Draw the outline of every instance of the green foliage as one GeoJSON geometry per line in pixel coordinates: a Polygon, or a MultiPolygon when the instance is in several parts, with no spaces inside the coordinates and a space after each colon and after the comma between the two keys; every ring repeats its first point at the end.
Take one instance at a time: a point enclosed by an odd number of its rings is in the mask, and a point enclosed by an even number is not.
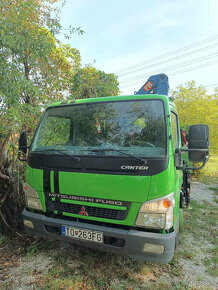
{"type": "MultiPolygon", "coordinates": [[[[79,68],[80,64],[80,56],[79,51],[67,45],[62,44],[56,37],[61,28],[56,14],[57,10],[50,5],[57,1],[32,0],[28,1],[19,0],[15,1],[4,0],[0,2],[0,89],[0,104],[1,108],[0,121],[0,134],[4,136],[8,134],[14,134],[19,131],[23,123],[28,124],[28,129],[31,133],[36,126],[41,111],[41,107],[47,103],[62,99],[64,93],[69,93],[70,85],[75,70],[79,68]]],[[[79,32],[79,29],[72,30],[72,32],[79,32]]]]}
{"type": "MultiPolygon", "coordinates": [[[[58,12],[52,4],[58,1],[54,0],[1,0],[0,3],[0,142],[0,172],[11,174],[10,185],[0,184],[0,195],[5,194],[7,187],[10,192],[15,192],[22,193],[22,188],[21,184],[24,180],[24,164],[17,165],[17,152],[19,133],[24,124],[28,132],[28,136],[31,138],[38,122],[39,118],[46,103],[62,99],[63,95],[69,93],[70,86],[70,82],[75,71],[80,65],[80,56],[79,51],[67,45],[62,44],[56,37],[60,31],[61,27],[59,23],[58,12]],[[6,161],[12,159],[12,163],[6,161]]],[[[16,217],[20,218],[20,210],[23,206],[22,194],[13,194],[8,196],[3,208],[6,220],[9,219],[8,223],[17,227],[16,217]]],[[[71,30],[73,32],[80,33],[80,29],[71,30]]]]}
{"type": "Polygon", "coordinates": [[[28,247],[27,250],[27,256],[30,257],[36,253],[38,249],[36,245],[32,245],[28,247]]]}
{"type": "MultiPolygon", "coordinates": [[[[47,104],[63,99],[63,96],[69,96],[71,91],[76,98],[94,97],[101,96],[115,95],[119,93],[117,80],[114,74],[107,74],[92,67],[80,68],[80,54],[78,50],[62,43],[58,40],[57,36],[61,31],[61,27],[58,16],[58,11],[53,4],[59,1],[53,0],[32,0],[28,1],[20,0],[13,1],[5,0],[0,1],[0,104],[1,108],[0,119],[0,135],[6,136],[9,134],[17,134],[20,130],[23,123],[28,124],[29,135],[34,131],[43,107],[47,104]]],[[[83,34],[83,31],[79,28],[70,27],[70,33],[83,34]]]]}
{"type": "MultiPolygon", "coordinates": [[[[118,93],[118,83],[116,77],[110,73],[109,75],[92,68],[80,69],[80,54],[78,50],[60,42],[58,36],[62,31],[59,19],[59,10],[54,4],[59,0],[1,0],[0,3],[0,142],[0,173],[12,171],[10,180],[11,192],[18,192],[22,193],[22,184],[24,180],[24,164],[17,163],[17,154],[19,134],[22,128],[27,130],[29,141],[33,135],[40,116],[47,104],[62,100],[69,96],[73,87],[78,87],[81,89],[80,82],[80,78],[76,79],[83,71],[82,78],[92,80],[90,83],[93,92],[92,96],[105,96],[118,93]],[[2,166],[4,157],[4,165],[12,168],[6,171],[2,166]],[[12,163],[5,161],[11,159],[12,163]],[[78,86],[75,82],[79,82],[78,86]]],[[[13,194],[16,205],[9,202],[6,206],[7,212],[11,212],[10,206],[16,211],[15,215],[20,216],[17,213],[23,205],[20,194],[13,194]]],[[[83,34],[83,30],[70,26],[70,33],[83,34]]],[[[0,185],[0,194],[4,194],[6,186],[0,185]]],[[[61,137],[56,135],[55,142],[60,143],[61,137]]],[[[60,124],[57,126],[63,128],[65,124],[60,124]]],[[[62,130],[62,132],[69,132],[69,130],[62,130]]],[[[52,129],[56,123],[49,127],[52,129]]],[[[64,33],[65,37],[70,37],[64,33]]],[[[80,90],[77,95],[80,96],[80,90]]]]}
{"type": "Polygon", "coordinates": [[[5,236],[0,236],[0,245],[3,245],[5,240],[5,236]]]}
{"type": "Polygon", "coordinates": [[[74,74],[73,79],[73,84],[71,88],[71,92],[74,98],[78,98],[81,99],[86,98],[105,97],[109,96],[118,95],[119,94],[118,83],[117,77],[113,74],[108,74],[102,71],[98,70],[93,67],[89,65],[87,67],[83,68],[81,68],[74,74]]]}
{"type": "Polygon", "coordinates": [[[173,91],[172,94],[175,98],[175,102],[178,109],[181,127],[187,128],[189,126],[193,124],[206,124],[209,126],[211,147],[212,151],[218,150],[218,135],[217,131],[218,123],[217,109],[218,105],[218,89],[215,89],[215,93],[212,95],[208,95],[205,88],[201,86],[197,87],[194,81],[178,86],[177,90],[173,91]]]}

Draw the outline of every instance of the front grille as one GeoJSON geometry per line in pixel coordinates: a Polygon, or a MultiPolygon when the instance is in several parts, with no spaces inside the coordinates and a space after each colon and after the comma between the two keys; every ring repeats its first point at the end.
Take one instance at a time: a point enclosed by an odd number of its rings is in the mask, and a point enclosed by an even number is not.
{"type": "MultiPolygon", "coordinates": [[[[123,220],[127,217],[128,209],[124,210],[119,210],[107,208],[103,208],[91,206],[84,206],[85,210],[85,211],[88,215],[88,216],[100,218],[118,220],[123,220]]],[[[59,201],[55,201],[47,200],[47,211],[52,212],[56,211],[59,213],[65,212],[66,213],[80,214],[82,206],[84,205],[81,205],[65,203],[59,201]]]]}

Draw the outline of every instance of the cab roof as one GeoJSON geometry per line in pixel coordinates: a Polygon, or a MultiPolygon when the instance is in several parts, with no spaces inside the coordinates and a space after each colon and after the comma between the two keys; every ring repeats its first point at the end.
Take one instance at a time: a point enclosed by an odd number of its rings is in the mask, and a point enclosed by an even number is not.
{"type": "Polygon", "coordinates": [[[160,99],[167,103],[171,102],[168,96],[164,95],[154,94],[146,94],[148,95],[142,94],[144,95],[133,95],[117,96],[99,97],[95,98],[77,99],[66,101],[60,101],[49,105],[49,107],[54,106],[70,105],[75,104],[102,102],[118,101],[123,100],[121,101],[130,100],[151,99],[160,99]]]}

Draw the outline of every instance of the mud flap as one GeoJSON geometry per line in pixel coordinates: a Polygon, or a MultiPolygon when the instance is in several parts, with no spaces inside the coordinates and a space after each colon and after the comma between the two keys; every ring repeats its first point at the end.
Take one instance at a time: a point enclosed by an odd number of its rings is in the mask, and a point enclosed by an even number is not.
{"type": "Polygon", "coordinates": [[[175,231],[176,231],[175,244],[175,248],[178,248],[179,244],[179,240],[180,226],[180,216],[183,215],[183,209],[182,211],[182,215],[180,210],[182,209],[179,209],[179,215],[177,219],[177,225],[175,231]]]}
{"type": "Polygon", "coordinates": [[[179,211],[179,232],[182,233],[184,229],[183,218],[183,209],[180,208],[179,211]]]}

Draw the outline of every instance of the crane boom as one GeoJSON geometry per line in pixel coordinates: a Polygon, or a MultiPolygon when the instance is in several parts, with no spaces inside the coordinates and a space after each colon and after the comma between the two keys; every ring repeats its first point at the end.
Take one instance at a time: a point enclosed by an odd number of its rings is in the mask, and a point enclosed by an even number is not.
{"type": "Polygon", "coordinates": [[[150,76],[146,83],[142,86],[138,92],[135,92],[135,95],[142,94],[153,94],[168,95],[169,89],[168,76],[164,74],[160,74],[156,75],[150,76]]]}

